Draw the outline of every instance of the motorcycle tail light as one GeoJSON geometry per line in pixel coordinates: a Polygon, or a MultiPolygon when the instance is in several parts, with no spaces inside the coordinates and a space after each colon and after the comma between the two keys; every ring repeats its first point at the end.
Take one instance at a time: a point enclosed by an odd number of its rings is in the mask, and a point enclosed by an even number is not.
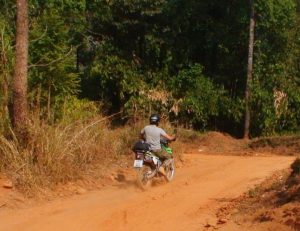
{"type": "Polygon", "coordinates": [[[143,159],[143,153],[136,153],[136,159],[143,159]]]}

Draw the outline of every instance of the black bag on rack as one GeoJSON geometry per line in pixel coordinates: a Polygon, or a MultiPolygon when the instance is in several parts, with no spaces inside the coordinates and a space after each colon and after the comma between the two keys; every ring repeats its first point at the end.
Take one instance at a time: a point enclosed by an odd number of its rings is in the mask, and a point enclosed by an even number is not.
{"type": "Polygon", "coordinates": [[[138,142],[137,141],[133,147],[133,151],[141,151],[145,152],[150,150],[150,145],[144,141],[140,140],[138,142]]]}

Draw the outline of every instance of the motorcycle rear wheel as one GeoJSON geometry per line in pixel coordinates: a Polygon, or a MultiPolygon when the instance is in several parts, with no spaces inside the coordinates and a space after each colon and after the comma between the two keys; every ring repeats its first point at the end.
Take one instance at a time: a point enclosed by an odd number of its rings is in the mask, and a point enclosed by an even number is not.
{"type": "Polygon", "coordinates": [[[152,173],[152,169],[147,165],[143,165],[141,168],[137,169],[137,183],[139,187],[143,190],[145,190],[151,186],[152,182],[152,179],[148,176],[152,173]]]}

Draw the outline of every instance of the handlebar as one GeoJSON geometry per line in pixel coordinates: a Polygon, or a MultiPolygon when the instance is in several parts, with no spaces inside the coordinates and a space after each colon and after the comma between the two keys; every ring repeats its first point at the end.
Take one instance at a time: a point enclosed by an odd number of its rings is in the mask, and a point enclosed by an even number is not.
{"type": "Polygon", "coordinates": [[[160,139],[160,143],[164,145],[167,145],[171,142],[176,141],[176,135],[174,139],[175,140],[168,140],[164,138],[162,138],[160,139]]]}
{"type": "Polygon", "coordinates": [[[166,144],[167,146],[170,141],[166,139],[162,138],[161,138],[160,142],[161,144],[166,146],[166,144]]]}

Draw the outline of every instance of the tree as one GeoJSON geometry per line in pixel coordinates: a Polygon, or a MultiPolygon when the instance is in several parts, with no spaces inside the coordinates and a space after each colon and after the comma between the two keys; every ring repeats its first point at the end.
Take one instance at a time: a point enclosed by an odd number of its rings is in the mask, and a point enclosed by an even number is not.
{"type": "MultiPolygon", "coordinates": [[[[102,111],[109,113],[121,110],[127,111],[129,117],[138,111],[141,116],[154,109],[168,113],[172,103],[178,101],[187,108],[196,128],[216,129],[244,137],[274,134],[279,132],[295,130],[299,127],[300,105],[299,88],[300,70],[299,61],[300,45],[299,36],[300,32],[299,13],[299,1],[291,0],[251,0],[250,4],[255,10],[255,46],[253,51],[254,34],[249,40],[249,1],[224,0],[221,5],[219,0],[188,1],[182,0],[89,0],[40,0],[28,1],[28,12],[29,28],[18,13],[18,18],[23,24],[15,23],[16,11],[11,11],[16,5],[16,1],[0,0],[0,90],[0,130],[5,131],[10,125],[4,118],[7,102],[11,101],[13,92],[14,113],[13,124],[26,124],[26,108],[39,119],[53,123],[59,122],[65,114],[67,107],[73,107],[71,102],[66,101],[70,98],[87,98],[93,101],[101,101],[102,111]],[[26,77],[27,69],[27,56],[26,45],[22,48],[26,55],[21,58],[20,37],[22,30],[29,34],[28,61],[28,77],[26,77]],[[287,95],[280,114],[274,109],[274,95],[277,91],[287,95]],[[153,98],[153,92],[165,97],[170,104],[160,107],[156,101],[150,102],[153,98]],[[16,61],[13,83],[13,64],[16,61]],[[191,105],[195,108],[192,114],[190,109],[191,105]],[[16,60],[13,52],[16,47],[16,60]]],[[[251,16],[250,34],[254,31],[254,15],[251,16]]],[[[176,120],[184,122],[187,118],[179,113],[176,120]]],[[[27,1],[17,1],[22,4],[27,1]]]]}
{"type": "Polygon", "coordinates": [[[255,22],[254,9],[254,5],[253,0],[250,0],[250,19],[249,38],[249,46],[248,61],[247,76],[247,80],[245,94],[245,102],[246,106],[245,115],[244,137],[245,138],[249,138],[250,117],[250,109],[249,105],[250,97],[250,87],[252,79],[253,65],[253,57],[254,37],[255,22]]]}
{"type": "Polygon", "coordinates": [[[250,102],[251,112],[251,123],[250,128],[252,137],[262,135],[267,136],[285,132],[299,130],[299,120],[297,114],[299,111],[299,83],[296,78],[299,78],[299,33],[300,31],[297,25],[298,16],[296,10],[296,5],[294,0],[255,0],[255,43],[253,65],[253,78],[251,86],[251,98],[250,102]],[[276,109],[277,99],[277,93],[285,95],[280,104],[280,110],[276,109]]]}
{"type": "Polygon", "coordinates": [[[12,119],[14,128],[18,136],[24,134],[25,129],[28,122],[27,103],[27,83],[28,61],[28,9],[27,0],[16,0],[17,8],[16,31],[15,63],[13,78],[13,117],[12,119]]]}
{"type": "Polygon", "coordinates": [[[81,45],[86,28],[85,23],[85,0],[68,0],[64,1],[56,0],[50,0],[46,1],[38,0],[36,1],[31,1],[29,5],[30,23],[29,37],[30,37],[29,47],[28,76],[28,105],[30,105],[30,109],[34,114],[34,119],[46,121],[52,123],[57,120],[61,119],[64,113],[65,100],[71,96],[76,96],[79,88],[79,69],[76,69],[76,51],[81,45]]]}

